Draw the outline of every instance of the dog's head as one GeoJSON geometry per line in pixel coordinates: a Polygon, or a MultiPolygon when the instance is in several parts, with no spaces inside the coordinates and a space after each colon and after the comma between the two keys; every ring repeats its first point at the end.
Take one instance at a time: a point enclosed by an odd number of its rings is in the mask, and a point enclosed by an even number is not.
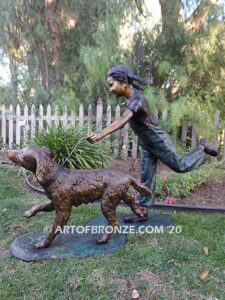
{"type": "Polygon", "coordinates": [[[8,153],[8,158],[14,162],[16,164],[28,170],[33,172],[36,175],[37,179],[41,181],[43,176],[44,176],[43,168],[45,167],[46,170],[53,165],[51,162],[54,157],[54,153],[47,147],[46,146],[42,147],[30,146],[23,149],[17,150],[9,150],[8,153]]]}

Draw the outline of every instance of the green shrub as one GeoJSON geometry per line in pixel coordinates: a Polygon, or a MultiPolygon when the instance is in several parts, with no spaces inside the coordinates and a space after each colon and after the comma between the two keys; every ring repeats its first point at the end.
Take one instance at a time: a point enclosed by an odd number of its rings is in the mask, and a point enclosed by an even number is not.
{"type": "MultiPolygon", "coordinates": [[[[49,128],[48,132],[46,131],[41,131],[37,133],[35,137],[31,142],[32,145],[40,146],[48,146],[55,154],[54,161],[58,163],[58,164],[62,164],[69,155],[73,149],[76,144],[82,137],[87,136],[87,127],[80,128],[76,126],[72,128],[66,128],[60,125],[61,126],[49,128]]],[[[108,144],[100,142],[95,144],[91,144],[84,139],[78,146],[64,166],[71,169],[81,169],[98,168],[102,167],[102,162],[106,161],[109,157],[108,144]]]]}

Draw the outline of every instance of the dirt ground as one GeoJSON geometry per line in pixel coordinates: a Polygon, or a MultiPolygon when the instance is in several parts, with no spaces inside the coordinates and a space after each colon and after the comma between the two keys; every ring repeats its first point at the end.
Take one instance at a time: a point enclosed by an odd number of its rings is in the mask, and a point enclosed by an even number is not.
{"type": "MultiPolygon", "coordinates": [[[[194,191],[190,193],[188,197],[183,197],[179,199],[176,199],[176,204],[196,205],[205,206],[225,206],[225,171],[224,175],[215,181],[209,178],[204,181],[199,187],[199,188],[194,191]]],[[[130,174],[138,179],[140,176],[140,172],[141,168],[140,159],[127,158],[126,160],[120,159],[116,159],[112,160],[110,164],[110,168],[118,170],[123,173],[130,174]]],[[[159,161],[157,165],[157,174],[164,171],[169,172],[174,172],[165,165],[159,161]]],[[[7,161],[7,157],[6,153],[0,151],[0,161],[7,161]]],[[[155,202],[159,202],[157,197],[155,202]]]]}

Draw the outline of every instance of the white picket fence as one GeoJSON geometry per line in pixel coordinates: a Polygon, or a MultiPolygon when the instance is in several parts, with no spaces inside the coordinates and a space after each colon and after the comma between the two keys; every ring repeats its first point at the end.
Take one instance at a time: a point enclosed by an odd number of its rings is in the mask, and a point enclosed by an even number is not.
{"type": "MultiPolygon", "coordinates": [[[[3,105],[0,111],[0,130],[3,147],[2,151],[7,148],[11,149],[16,145],[21,147],[26,144],[28,140],[34,138],[36,130],[47,130],[53,124],[57,125],[60,123],[66,126],[70,123],[72,127],[78,124],[82,127],[84,123],[87,123],[88,128],[88,132],[97,130],[101,130],[104,126],[108,126],[114,120],[120,117],[120,107],[118,104],[113,114],[111,106],[108,106],[105,114],[103,114],[103,106],[101,98],[99,98],[96,109],[96,115],[93,114],[93,109],[91,105],[88,106],[88,114],[84,115],[84,108],[82,103],[79,108],[79,114],[76,115],[75,110],[72,110],[70,114],[67,113],[67,107],[65,107],[62,115],[59,115],[58,107],[55,107],[53,115],[51,105],[47,106],[46,115],[42,105],[39,106],[39,111],[37,116],[35,105],[31,106],[30,113],[27,104],[23,110],[23,115],[20,105],[19,105],[14,109],[11,104],[8,108],[3,105]]],[[[128,131],[129,126],[127,123],[122,130],[116,133],[119,138],[114,140],[114,148],[113,152],[115,157],[121,156],[125,158],[129,155],[136,159],[138,152],[138,148],[137,137],[132,133],[128,131]]],[[[191,146],[193,150],[199,141],[199,137],[194,122],[191,123],[184,119],[182,126],[181,135],[182,146],[185,152],[187,140],[187,130],[190,125],[192,133],[191,138],[191,146]]],[[[219,122],[219,111],[216,111],[214,120],[215,128],[215,133],[214,144],[218,144],[222,145],[221,154],[222,158],[225,158],[225,127],[221,131],[221,125],[219,122]]],[[[167,121],[167,110],[165,109],[162,113],[162,120],[167,121]]],[[[173,142],[176,142],[177,135],[177,131],[175,128],[172,135],[173,142]]]]}

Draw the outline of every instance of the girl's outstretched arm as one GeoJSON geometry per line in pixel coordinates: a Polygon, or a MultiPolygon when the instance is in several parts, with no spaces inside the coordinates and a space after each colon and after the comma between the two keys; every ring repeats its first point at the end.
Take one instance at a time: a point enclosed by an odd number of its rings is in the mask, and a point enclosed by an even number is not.
{"type": "Polygon", "coordinates": [[[116,120],[107,127],[101,131],[97,132],[91,132],[88,136],[87,140],[91,143],[94,143],[100,140],[106,136],[116,131],[124,126],[133,116],[133,111],[129,109],[126,109],[122,116],[118,119],[116,120]]]}

